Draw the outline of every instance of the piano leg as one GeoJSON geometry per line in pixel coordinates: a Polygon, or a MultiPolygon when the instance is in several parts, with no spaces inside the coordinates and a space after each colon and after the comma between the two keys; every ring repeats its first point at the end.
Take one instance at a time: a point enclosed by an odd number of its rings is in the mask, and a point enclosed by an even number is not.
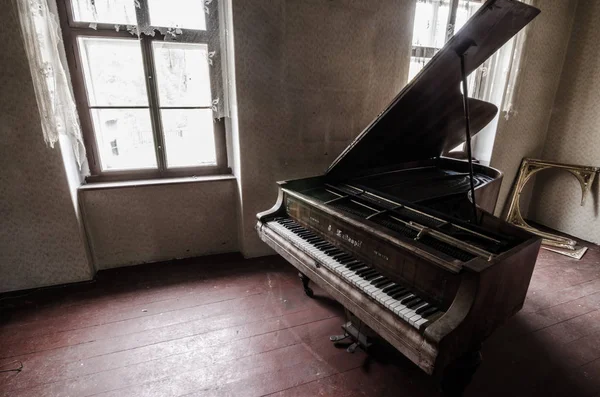
{"type": "Polygon", "coordinates": [[[306,295],[312,298],[314,296],[314,292],[313,291],[309,286],[310,279],[307,276],[300,272],[299,275],[300,278],[303,286],[304,291],[306,295]]]}
{"type": "Polygon", "coordinates": [[[441,382],[442,397],[461,397],[469,384],[474,374],[482,362],[482,356],[479,349],[468,353],[458,359],[447,367],[444,372],[441,382]]]}

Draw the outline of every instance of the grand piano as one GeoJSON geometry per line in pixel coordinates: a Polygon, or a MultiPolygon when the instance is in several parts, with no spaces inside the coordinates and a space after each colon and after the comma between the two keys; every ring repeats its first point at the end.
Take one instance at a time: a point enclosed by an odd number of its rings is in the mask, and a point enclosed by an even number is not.
{"type": "Polygon", "coordinates": [[[480,361],[479,350],[483,340],[523,306],[540,245],[538,238],[492,215],[502,179],[501,171],[482,165],[441,155],[464,141],[470,150],[470,138],[488,124],[498,112],[494,105],[468,97],[466,77],[535,17],[540,10],[513,0],[489,0],[469,21],[330,166],[323,176],[280,182],[277,202],[272,209],[258,214],[257,230],[260,238],[298,269],[307,295],[312,296],[309,280],[315,283],[345,307],[353,321],[344,325],[347,334],[365,346],[360,330],[369,329],[393,346],[428,374],[440,379],[443,394],[449,396],[461,395],[480,361]]]}

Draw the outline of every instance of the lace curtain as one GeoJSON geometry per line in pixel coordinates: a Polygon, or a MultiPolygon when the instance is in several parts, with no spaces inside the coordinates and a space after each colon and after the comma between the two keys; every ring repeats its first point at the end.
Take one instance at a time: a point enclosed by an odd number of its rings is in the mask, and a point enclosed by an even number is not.
{"type": "Polygon", "coordinates": [[[85,151],[78,117],[72,93],[61,53],[63,45],[57,16],[49,10],[47,0],[12,0],[17,10],[24,44],[29,63],[41,120],[41,125],[44,139],[47,145],[53,148],[61,135],[69,136],[76,160],[80,168],[85,158],[85,151]]]}

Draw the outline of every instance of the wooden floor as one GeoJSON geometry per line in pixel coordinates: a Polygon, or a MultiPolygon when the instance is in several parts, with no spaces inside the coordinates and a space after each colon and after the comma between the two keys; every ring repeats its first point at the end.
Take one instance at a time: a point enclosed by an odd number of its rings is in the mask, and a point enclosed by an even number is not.
{"type": "MultiPolygon", "coordinates": [[[[34,293],[17,299],[2,299],[0,334],[0,369],[10,369],[23,362],[23,372],[0,372],[0,395],[5,396],[264,396],[437,396],[437,384],[401,356],[380,348],[369,357],[361,351],[351,354],[333,346],[327,337],[339,332],[343,317],[342,308],[321,294],[314,301],[303,294],[295,270],[277,257],[247,261],[231,255],[169,264],[133,267],[100,273],[96,283],[34,293]]],[[[600,396],[600,250],[595,246],[580,262],[545,251],[541,252],[524,309],[484,344],[484,362],[468,391],[467,396],[600,396]]]]}

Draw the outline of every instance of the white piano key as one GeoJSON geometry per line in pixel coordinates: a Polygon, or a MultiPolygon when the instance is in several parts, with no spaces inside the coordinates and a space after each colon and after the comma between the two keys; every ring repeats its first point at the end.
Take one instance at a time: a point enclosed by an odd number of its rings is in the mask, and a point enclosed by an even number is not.
{"type": "Polygon", "coordinates": [[[408,308],[410,309],[406,311],[404,311],[400,314],[408,321],[412,316],[416,315],[416,310],[417,310],[421,307],[426,305],[427,303],[425,302],[423,302],[412,308],[408,308]]]}
{"type": "Polygon", "coordinates": [[[422,316],[420,314],[416,314],[416,313],[408,319],[408,321],[411,325],[416,326],[416,322],[421,319],[422,319],[422,316]]]}

